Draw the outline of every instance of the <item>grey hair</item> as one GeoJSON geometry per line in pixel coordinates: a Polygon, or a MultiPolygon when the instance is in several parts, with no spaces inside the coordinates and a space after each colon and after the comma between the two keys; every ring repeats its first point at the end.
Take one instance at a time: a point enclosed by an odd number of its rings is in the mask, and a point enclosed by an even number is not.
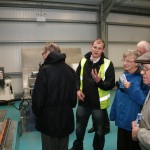
{"type": "Polygon", "coordinates": [[[128,56],[133,56],[134,58],[135,59],[136,59],[140,56],[138,52],[135,50],[129,50],[131,49],[127,50],[123,55],[123,59],[124,58],[128,56]]]}
{"type": "Polygon", "coordinates": [[[50,51],[51,52],[55,51],[56,52],[61,53],[61,51],[58,45],[52,42],[48,42],[47,44],[46,42],[45,48],[44,46],[45,51],[50,51]]]}
{"type": "Polygon", "coordinates": [[[141,41],[137,43],[137,47],[142,47],[140,46],[145,47],[143,48],[147,51],[150,51],[150,43],[146,41],[141,41]]]}

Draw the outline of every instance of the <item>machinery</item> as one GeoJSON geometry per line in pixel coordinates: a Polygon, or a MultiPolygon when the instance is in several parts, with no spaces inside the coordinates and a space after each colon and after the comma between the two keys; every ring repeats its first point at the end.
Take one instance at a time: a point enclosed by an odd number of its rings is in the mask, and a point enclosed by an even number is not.
{"type": "Polygon", "coordinates": [[[30,91],[30,96],[31,96],[34,88],[35,82],[37,77],[38,71],[32,71],[30,76],[28,78],[28,87],[30,91]]]}
{"type": "Polygon", "coordinates": [[[38,71],[32,71],[31,74],[28,79],[28,85],[30,88],[34,88],[35,81],[37,77],[38,71]]]}
{"type": "Polygon", "coordinates": [[[31,98],[35,83],[37,77],[38,71],[32,71],[29,77],[28,78],[28,87],[24,89],[21,105],[20,114],[21,118],[20,122],[21,128],[21,133],[25,132],[29,132],[37,130],[35,128],[35,117],[32,111],[32,100],[31,98]]]}
{"type": "Polygon", "coordinates": [[[9,77],[5,77],[4,74],[4,67],[0,67],[0,102],[11,101],[9,100],[14,100],[14,95],[12,87],[11,80],[9,77]]]}

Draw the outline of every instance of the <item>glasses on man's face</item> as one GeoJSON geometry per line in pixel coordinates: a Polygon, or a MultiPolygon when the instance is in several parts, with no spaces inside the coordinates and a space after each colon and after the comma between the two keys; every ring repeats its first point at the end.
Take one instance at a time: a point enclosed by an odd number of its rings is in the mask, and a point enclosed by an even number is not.
{"type": "Polygon", "coordinates": [[[142,70],[145,74],[149,69],[150,71],[150,68],[148,68],[144,66],[140,65],[141,72],[142,70]]]}
{"type": "Polygon", "coordinates": [[[45,52],[42,52],[42,57],[45,53],[46,54],[47,51],[43,51],[45,52]]]}
{"type": "Polygon", "coordinates": [[[123,63],[131,64],[135,61],[131,60],[133,61],[129,60],[126,60],[124,59],[120,61],[124,62],[123,63]]]}

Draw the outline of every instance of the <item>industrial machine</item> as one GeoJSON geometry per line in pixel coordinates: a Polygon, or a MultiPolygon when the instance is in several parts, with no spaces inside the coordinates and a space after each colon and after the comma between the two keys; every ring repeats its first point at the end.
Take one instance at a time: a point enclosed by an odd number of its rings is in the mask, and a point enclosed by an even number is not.
{"type": "Polygon", "coordinates": [[[0,67],[0,102],[4,102],[14,100],[14,95],[11,82],[11,78],[7,77],[5,77],[4,72],[4,67],[0,67]]]}
{"type": "Polygon", "coordinates": [[[32,71],[30,76],[28,78],[28,85],[30,88],[34,88],[35,81],[37,77],[38,71],[32,71]]]}
{"type": "Polygon", "coordinates": [[[32,94],[34,87],[38,72],[39,71],[31,71],[31,72],[28,78],[28,87],[24,89],[21,105],[20,114],[21,118],[20,122],[21,128],[21,133],[26,132],[31,132],[36,130],[35,127],[35,117],[32,111],[32,94]]]}

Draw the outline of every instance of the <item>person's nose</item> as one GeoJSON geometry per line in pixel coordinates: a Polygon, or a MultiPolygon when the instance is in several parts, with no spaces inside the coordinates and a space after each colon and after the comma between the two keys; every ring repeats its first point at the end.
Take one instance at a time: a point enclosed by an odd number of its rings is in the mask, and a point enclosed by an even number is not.
{"type": "Polygon", "coordinates": [[[145,74],[145,71],[143,70],[141,70],[140,74],[143,75],[145,74]]]}

